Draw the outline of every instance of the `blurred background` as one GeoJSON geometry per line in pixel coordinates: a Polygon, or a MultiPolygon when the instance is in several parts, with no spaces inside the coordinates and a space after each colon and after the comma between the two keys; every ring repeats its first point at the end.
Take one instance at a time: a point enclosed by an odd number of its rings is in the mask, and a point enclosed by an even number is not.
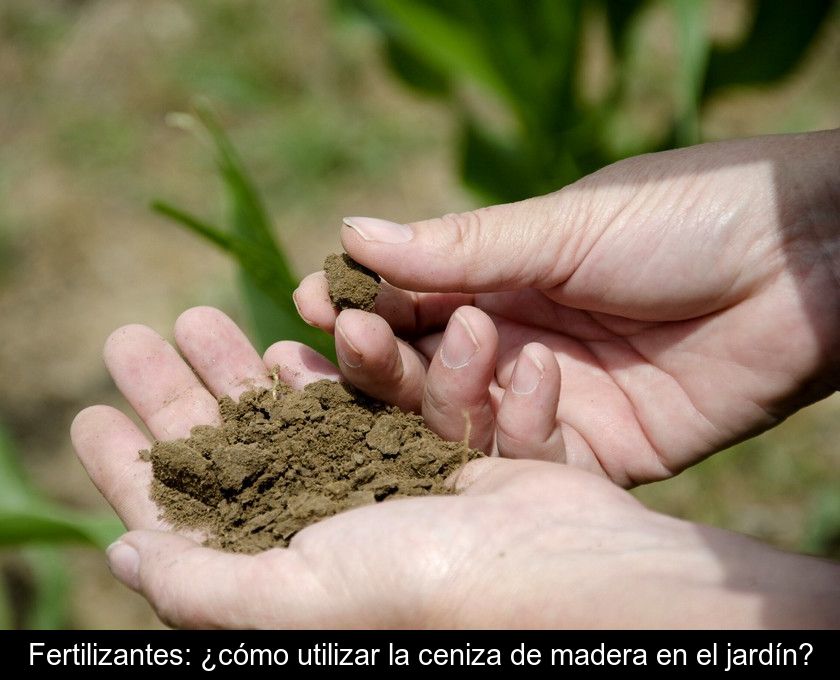
{"type": "MultiPolygon", "coordinates": [[[[326,254],[337,249],[341,216],[367,214],[408,221],[549,191],[624,156],[703,141],[758,134],[821,129],[840,126],[840,7],[820,0],[789,3],[730,0],[568,1],[358,0],[0,0],[0,456],[0,624],[4,627],[160,627],[146,603],[110,579],[101,550],[121,529],[76,460],[69,442],[68,427],[77,410],[97,401],[122,407],[99,357],[104,338],[121,323],[144,322],[168,336],[179,312],[196,303],[219,306],[248,328],[259,345],[281,333],[329,346],[293,321],[286,297],[295,277],[319,268],[326,254]]],[[[635,491],[647,503],[665,512],[746,533],[785,548],[840,558],[840,399],[837,395],[794,416],[777,429],[715,457],[674,479],[635,491]]]]}

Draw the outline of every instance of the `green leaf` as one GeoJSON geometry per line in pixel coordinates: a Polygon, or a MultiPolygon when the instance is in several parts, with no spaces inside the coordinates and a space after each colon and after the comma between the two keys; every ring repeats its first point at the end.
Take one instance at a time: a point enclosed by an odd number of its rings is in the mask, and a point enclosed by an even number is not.
{"type": "Polygon", "coordinates": [[[837,4],[832,0],[799,0],[795,2],[781,2],[777,0],[758,0],[752,26],[741,44],[731,48],[718,48],[712,51],[705,80],[704,90],[707,95],[724,87],[735,85],[750,85],[769,84],[786,76],[800,61],[837,4]]]}
{"type": "Polygon", "coordinates": [[[17,459],[13,444],[4,429],[0,427],[0,547],[4,547],[35,543],[74,542],[87,543],[104,549],[124,531],[120,522],[112,515],[91,515],[73,511],[47,500],[31,485],[17,459]]]}
{"type": "Polygon", "coordinates": [[[269,291],[254,274],[253,270],[241,268],[239,275],[240,285],[254,332],[254,342],[258,350],[262,352],[277,340],[295,340],[306,344],[328,357],[334,352],[331,336],[302,322],[291,300],[291,291],[285,292],[269,291]]]}
{"type": "Polygon", "coordinates": [[[493,137],[474,122],[468,119],[463,124],[461,135],[462,176],[466,184],[474,191],[492,201],[512,202],[528,197],[533,185],[533,178],[529,176],[531,169],[522,157],[516,153],[516,148],[506,145],[500,140],[493,137]]]}
{"type": "MultiPolygon", "coordinates": [[[[274,291],[283,291],[291,288],[283,283],[278,283],[277,277],[283,275],[278,271],[276,261],[270,253],[252,241],[226,232],[202,220],[163,201],[153,201],[152,209],[205,238],[236,258],[242,266],[250,271],[253,278],[258,279],[265,288],[274,291]]],[[[294,308],[290,296],[281,295],[277,299],[278,304],[289,309],[294,308]]]]}
{"type": "Polygon", "coordinates": [[[0,504],[7,506],[22,506],[28,504],[32,499],[37,497],[37,493],[30,483],[23,469],[18,460],[14,446],[10,436],[4,428],[0,426],[0,504]]]}
{"type": "Polygon", "coordinates": [[[277,284],[291,291],[296,287],[297,281],[283,252],[278,245],[273,233],[269,219],[260,196],[248,175],[234,148],[206,104],[197,104],[196,109],[198,118],[208,131],[215,146],[217,166],[229,195],[232,216],[231,220],[234,234],[264,250],[273,263],[274,268],[280,278],[277,284]]]}
{"type": "Polygon", "coordinates": [[[581,32],[581,3],[577,0],[567,0],[561,3],[550,0],[535,0],[525,3],[512,3],[507,0],[489,0],[482,3],[472,3],[471,25],[494,69],[512,94],[511,108],[515,111],[530,140],[539,135],[550,145],[553,141],[547,132],[565,128],[567,120],[574,117],[576,104],[572,89],[581,32]]]}
{"type": "Polygon", "coordinates": [[[835,558],[840,557],[840,491],[833,487],[825,487],[814,492],[807,512],[802,547],[805,552],[812,554],[835,558]]]}
{"type": "Polygon", "coordinates": [[[614,53],[618,56],[623,55],[627,49],[628,30],[639,11],[647,2],[643,0],[604,0],[604,5],[609,31],[614,53]]]}
{"type": "Polygon", "coordinates": [[[34,590],[33,599],[27,613],[26,628],[36,630],[52,630],[66,628],[68,621],[70,579],[61,552],[50,546],[29,548],[24,554],[32,571],[34,582],[34,590]]]}
{"type": "Polygon", "coordinates": [[[406,84],[428,95],[445,96],[450,93],[450,83],[448,78],[439,70],[432,68],[399,41],[389,38],[385,46],[388,60],[391,68],[406,84]]]}
{"type": "Polygon", "coordinates": [[[677,104],[676,139],[679,146],[686,146],[700,142],[699,121],[699,108],[709,51],[706,23],[707,6],[705,0],[674,0],[674,6],[678,25],[680,54],[676,98],[677,104]]]}
{"type": "Polygon", "coordinates": [[[152,202],[153,210],[206,239],[234,257],[238,261],[240,286],[258,350],[263,350],[277,340],[295,340],[304,343],[334,360],[334,347],[329,335],[306,324],[299,316],[292,300],[292,294],[298,282],[292,271],[282,248],[275,238],[262,199],[228,138],[207,106],[202,104],[197,109],[197,118],[180,113],[177,118],[180,125],[208,138],[213,147],[220,176],[227,191],[229,203],[229,229],[221,229],[164,201],[152,202]]]}
{"type": "Polygon", "coordinates": [[[9,595],[9,587],[4,579],[0,579],[0,630],[10,630],[14,628],[14,610],[11,599],[9,595]]]}
{"type": "Polygon", "coordinates": [[[125,530],[121,522],[113,516],[88,515],[71,511],[64,507],[42,501],[31,503],[23,507],[0,506],[0,548],[28,544],[84,543],[103,549],[119,537],[125,530]]]}
{"type": "Polygon", "coordinates": [[[289,288],[279,280],[282,275],[278,272],[276,261],[270,253],[248,240],[231,235],[168,203],[159,200],[152,203],[152,209],[191,231],[198,234],[235,258],[239,264],[242,288],[257,338],[257,343],[261,349],[280,339],[292,339],[307,344],[329,358],[334,358],[334,348],[329,335],[308,325],[300,319],[291,297],[295,284],[289,288]]]}
{"type": "Polygon", "coordinates": [[[417,57],[458,82],[474,82],[490,94],[515,105],[515,97],[490,61],[470,26],[455,20],[442,9],[437,9],[419,0],[368,0],[365,4],[383,19],[386,30],[408,50],[412,51],[417,57]]]}
{"type": "Polygon", "coordinates": [[[153,210],[205,238],[223,250],[235,255],[239,254],[238,245],[232,237],[220,229],[162,200],[155,200],[150,204],[153,210]]]}

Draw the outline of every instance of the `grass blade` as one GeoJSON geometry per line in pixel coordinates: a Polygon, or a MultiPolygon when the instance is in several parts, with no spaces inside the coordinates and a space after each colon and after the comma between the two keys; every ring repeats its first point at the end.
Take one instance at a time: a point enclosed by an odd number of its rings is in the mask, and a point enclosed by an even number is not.
{"type": "Polygon", "coordinates": [[[197,107],[196,118],[181,113],[176,116],[179,126],[194,130],[203,138],[209,138],[214,150],[218,170],[228,195],[230,210],[228,229],[221,229],[164,201],[153,201],[153,210],[206,239],[235,258],[240,266],[239,281],[258,349],[263,350],[276,340],[289,339],[305,343],[329,358],[334,359],[333,343],[329,335],[306,324],[299,316],[292,300],[292,294],[298,283],[281,246],[275,238],[262,200],[232,144],[206,104],[197,107]]]}
{"type": "Polygon", "coordinates": [[[233,233],[265,250],[270,257],[279,278],[277,285],[292,291],[297,285],[297,279],[293,274],[284,253],[277,243],[266,211],[261,198],[232,145],[206,104],[197,106],[197,117],[210,134],[215,146],[217,164],[225,185],[228,190],[231,203],[233,233]]]}
{"type": "Polygon", "coordinates": [[[27,612],[24,624],[29,630],[52,630],[65,628],[68,623],[69,594],[71,583],[61,552],[50,546],[30,548],[25,554],[31,568],[34,582],[34,591],[31,606],[27,612]]]}
{"type": "Polygon", "coordinates": [[[37,502],[24,507],[0,507],[0,548],[30,544],[81,543],[104,549],[121,535],[125,530],[120,521],[114,516],[87,515],[70,511],[64,507],[43,502],[37,502]]]}
{"type": "Polygon", "coordinates": [[[6,432],[0,427],[0,548],[37,543],[85,543],[104,549],[125,530],[114,515],[91,515],[73,511],[47,500],[32,486],[19,463],[11,440],[6,432]]]}

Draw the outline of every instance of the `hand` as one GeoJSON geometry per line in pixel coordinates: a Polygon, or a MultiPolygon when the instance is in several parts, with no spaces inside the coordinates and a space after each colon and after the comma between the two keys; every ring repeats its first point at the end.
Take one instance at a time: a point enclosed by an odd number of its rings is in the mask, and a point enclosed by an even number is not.
{"type": "MultiPolygon", "coordinates": [[[[783,554],[741,537],[656,515],[614,484],[582,471],[546,463],[490,458],[472,462],[456,477],[462,495],[394,500],[346,512],[301,530],[287,547],[248,557],[201,547],[193,538],[169,532],[149,496],[151,467],[137,456],[150,442],[124,413],[102,405],[81,411],[72,425],[72,442],[93,480],[131,530],[108,550],[111,569],[119,579],[148,598],[164,621],[175,626],[206,627],[526,627],[799,626],[840,624],[837,567],[821,561],[783,554]]],[[[145,326],[129,326],[116,331],[106,343],[105,360],[114,380],[155,438],[186,437],[193,426],[218,421],[217,395],[235,396],[255,385],[269,386],[268,367],[282,366],[281,378],[298,387],[312,380],[336,375],[330,364],[304,346],[286,341],[271,346],[262,360],[238,328],[216,309],[198,308],[184,313],[176,324],[176,343],[201,379],[167,342],[145,326]]]]}
{"type": "Polygon", "coordinates": [[[624,486],[666,478],[714,452],[768,428],[801,407],[832,393],[840,384],[840,192],[836,168],[840,157],[840,131],[711,144],[630,159],[616,164],[548,196],[404,226],[368,218],[349,218],[341,234],[346,252],[387,279],[374,315],[350,309],[337,316],[329,301],[323,272],[308,276],[294,296],[303,319],[335,334],[340,369],[347,379],[374,396],[423,413],[431,427],[448,439],[462,439],[468,411],[474,446],[508,456],[560,460],[605,475],[624,486]]]}

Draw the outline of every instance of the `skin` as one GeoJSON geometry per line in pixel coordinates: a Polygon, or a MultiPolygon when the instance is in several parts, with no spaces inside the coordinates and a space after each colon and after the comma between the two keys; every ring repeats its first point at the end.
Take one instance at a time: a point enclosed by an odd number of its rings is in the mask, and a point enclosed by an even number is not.
{"type": "Polygon", "coordinates": [[[471,416],[473,445],[508,456],[564,461],[628,486],[670,477],[705,457],[775,425],[801,407],[832,394],[840,384],[840,255],[840,130],[711,144],[634,158],[614,164],[555,193],[517,203],[391,228],[392,244],[384,225],[372,236],[368,218],[349,218],[341,231],[342,243],[350,255],[390,282],[377,301],[377,316],[349,310],[337,316],[327,297],[325,279],[320,271],[304,279],[294,296],[302,317],[335,335],[340,368],[347,379],[376,396],[420,412],[444,437],[463,438],[465,408],[471,416]],[[478,349],[468,366],[449,369],[435,355],[442,338],[462,336],[456,319],[467,322],[478,349]],[[524,354],[538,358],[546,372],[534,392],[509,403],[511,377],[524,354]],[[543,445],[523,446],[523,432],[539,429],[543,445]]]}
{"type": "MultiPolygon", "coordinates": [[[[371,393],[420,409],[438,431],[463,435],[465,406],[477,441],[508,457],[539,457],[543,462],[492,458],[472,462],[454,479],[459,496],[397,500],[344,513],[300,531],[287,548],[244,557],[213,551],[161,524],[148,494],[151,470],[136,454],[150,442],[125,414],[104,405],[87,408],[72,423],[72,440],[88,473],[131,530],[108,551],[115,576],[148,598],[165,622],[178,626],[681,627],[840,626],[840,567],[825,561],[783,553],[744,537],[658,515],[646,509],[618,486],[664,477],[837,389],[839,314],[837,132],[703,146],[621,162],[548,197],[412,225],[376,227],[359,220],[342,231],[343,244],[354,258],[383,274],[392,286],[377,301],[377,315],[326,309],[319,274],[307,278],[294,296],[303,317],[335,333],[341,373],[371,393]],[[403,239],[399,244],[370,239],[372,233],[403,239]]],[[[151,329],[134,325],[117,330],[106,343],[104,360],[113,378],[154,438],[183,438],[194,425],[218,422],[215,397],[269,384],[269,367],[283,366],[280,378],[296,388],[319,377],[336,377],[336,368],[298,343],[278,342],[261,359],[239,329],[217,309],[197,308],[182,314],[174,331],[179,353],[151,329]]]]}
{"type": "MultiPolygon", "coordinates": [[[[129,417],[108,406],[93,406],[80,413],[72,424],[71,438],[88,473],[131,531],[108,549],[109,564],[116,577],[148,599],[164,622],[177,627],[728,627],[840,625],[840,569],[829,562],[783,553],[738,535],[685,522],[650,512],[623,489],[598,476],[562,464],[489,458],[470,463],[453,481],[461,495],[392,501],[343,513],[302,530],[286,549],[275,549],[253,556],[233,555],[200,546],[201,536],[180,535],[161,522],[148,492],[152,470],[136,453],[151,443],[129,417]]],[[[298,387],[313,379],[335,375],[327,361],[297,343],[276,343],[261,359],[232,321],[216,309],[196,308],[183,313],[175,326],[176,343],[199,377],[164,339],[145,326],[127,326],[113,333],[106,344],[105,359],[112,376],[155,438],[185,437],[194,425],[217,423],[216,395],[235,396],[253,385],[269,386],[268,367],[283,366],[281,378],[298,387]]]]}

